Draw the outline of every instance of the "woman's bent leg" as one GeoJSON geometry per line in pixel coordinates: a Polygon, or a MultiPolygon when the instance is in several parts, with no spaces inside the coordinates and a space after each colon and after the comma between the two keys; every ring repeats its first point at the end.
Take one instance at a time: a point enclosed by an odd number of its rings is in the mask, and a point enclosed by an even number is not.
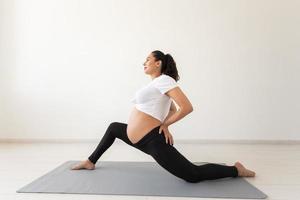
{"type": "Polygon", "coordinates": [[[112,122],[108,127],[105,133],[100,142],[94,151],[88,158],[91,162],[95,164],[97,161],[108,148],[114,143],[116,137],[117,138],[118,138],[130,145],[132,146],[132,144],[130,140],[128,139],[127,134],[127,124],[118,122],[112,122]]]}
{"type": "Polygon", "coordinates": [[[234,177],[238,176],[238,172],[236,166],[227,166],[211,163],[198,166],[194,164],[187,159],[171,145],[165,143],[164,139],[158,141],[156,140],[148,143],[147,148],[151,155],[157,162],[161,166],[172,174],[178,177],[183,179],[188,182],[196,183],[205,180],[209,180],[222,178],[229,177],[234,177]]]}

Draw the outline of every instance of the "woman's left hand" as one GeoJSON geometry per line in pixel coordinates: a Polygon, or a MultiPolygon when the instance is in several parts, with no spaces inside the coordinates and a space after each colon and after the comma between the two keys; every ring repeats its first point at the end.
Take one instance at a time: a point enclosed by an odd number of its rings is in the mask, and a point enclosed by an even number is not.
{"type": "Polygon", "coordinates": [[[162,130],[164,134],[166,139],[166,142],[167,144],[169,139],[169,144],[173,145],[174,143],[173,137],[169,131],[168,128],[169,127],[163,124],[160,126],[159,133],[160,134],[161,134],[162,130]]]}

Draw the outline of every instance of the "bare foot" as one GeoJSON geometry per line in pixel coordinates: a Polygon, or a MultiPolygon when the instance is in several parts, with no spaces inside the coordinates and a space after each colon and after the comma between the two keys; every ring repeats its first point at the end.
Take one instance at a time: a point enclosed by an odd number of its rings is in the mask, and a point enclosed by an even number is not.
{"type": "Polygon", "coordinates": [[[81,162],[75,165],[70,169],[72,170],[78,170],[83,169],[94,170],[95,168],[95,164],[88,160],[84,160],[86,161],[81,161],[81,162]]]}
{"type": "Polygon", "coordinates": [[[255,176],[255,172],[252,171],[245,168],[240,162],[236,162],[234,166],[236,166],[238,170],[238,176],[245,177],[253,177],[255,176]]]}

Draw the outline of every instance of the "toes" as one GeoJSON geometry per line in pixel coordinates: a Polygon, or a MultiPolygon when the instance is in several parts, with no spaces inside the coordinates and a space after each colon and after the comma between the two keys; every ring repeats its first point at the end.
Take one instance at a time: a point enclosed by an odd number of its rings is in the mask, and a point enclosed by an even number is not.
{"type": "Polygon", "coordinates": [[[88,169],[93,169],[96,167],[92,165],[88,165],[84,163],[80,163],[76,165],[71,168],[73,170],[88,169]]]}
{"type": "Polygon", "coordinates": [[[79,164],[73,166],[72,169],[75,170],[81,169],[83,166],[80,162],[79,164]]]}
{"type": "Polygon", "coordinates": [[[247,170],[247,173],[246,173],[248,177],[251,177],[255,176],[255,172],[251,171],[252,170],[247,170]]]}
{"type": "Polygon", "coordinates": [[[255,176],[255,172],[251,171],[249,172],[251,172],[251,176],[254,177],[255,176]]]}
{"type": "Polygon", "coordinates": [[[77,166],[74,166],[70,169],[73,170],[77,170],[78,169],[77,166]]]}

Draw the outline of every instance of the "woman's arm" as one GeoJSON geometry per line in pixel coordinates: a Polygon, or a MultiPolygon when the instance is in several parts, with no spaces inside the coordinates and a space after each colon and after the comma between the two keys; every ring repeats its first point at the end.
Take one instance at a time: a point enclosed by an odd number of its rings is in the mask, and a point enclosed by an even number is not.
{"type": "Polygon", "coordinates": [[[170,109],[168,114],[163,123],[164,125],[164,122],[168,120],[170,117],[171,116],[177,111],[177,109],[173,101],[172,101],[170,109]]]}
{"type": "Polygon", "coordinates": [[[172,112],[170,108],[170,111],[167,117],[163,123],[163,125],[168,126],[172,124],[181,119],[193,111],[193,109],[192,105],[186,96],[183,92],[179,87],[175,87],[167,92],[166,95],[167,95],[174,100],[179,107],[178,111],[175,106],[172,102],[171,108],[173,107],[174,108],[175,107],[175,111],[173,108],[172,110],[172,112]]]}

